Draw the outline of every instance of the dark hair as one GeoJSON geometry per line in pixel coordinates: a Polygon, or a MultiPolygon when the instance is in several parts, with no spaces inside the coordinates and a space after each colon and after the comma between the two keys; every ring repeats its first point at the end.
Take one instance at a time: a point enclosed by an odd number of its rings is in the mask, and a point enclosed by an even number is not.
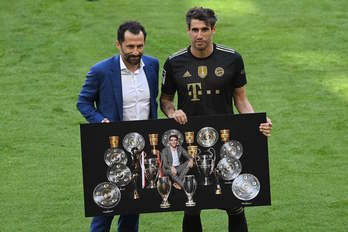
{"type": "Polygon", "coordinates": [[[173,136],[174,137],[178,140],[178,135],[176,134],[171,134],[169,137],[170,140],[173,136]]]}
{"type": "Polygon", "coordinates": [[[127,30],[133,34],[137,35],[138,34],[141,32],[139,31],[143,32],[144,36],[144,42],[146,39],[146,33],[145,29],[139,22],[135,21],[129,21],[125,22],[119,26],[117,34],[117,39],[121,44],[125,39],[125,33],[127,30]]]}
{"type": "Polygon", "coordinates": [[[211,26],[212,29],[215,25],[217,20],[215,13],[212,9],[200,7],[195,7],[190,9],[189,9],[187,13],[186,14],[186,19],[187,27],[190,28],[190,24],[192,19],[196,19],[202,21],[204,21],[206,24],[211,26]]]}

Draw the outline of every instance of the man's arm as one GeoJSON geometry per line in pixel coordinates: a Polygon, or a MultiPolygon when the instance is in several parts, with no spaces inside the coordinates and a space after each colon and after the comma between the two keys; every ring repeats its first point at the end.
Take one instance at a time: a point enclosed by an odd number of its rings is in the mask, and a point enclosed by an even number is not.
{"type": "Polygon", "coordinates": [[[171,172],[171,168],[168,163],[168,152],[166,148],[164,148],[160,154],[161,158],[162,165],[162,169],[165,174],[167,174],[171,172]]]}
{"type": "Polygon", "coordinates": [[[78,98],[77,105],[78,110],[80,111],[82,115],[86,118],[88,122],[93,123],[108,122],[108,119],[105,119],[97,110],[95,106],[95,102],[97,98],[99,85],[98,80],[96,73],[92,67],[87,76],[84,84],[78,98]]]}
{"type": "Polygon", "coordinates": [[[162,92],[160,99],[160,106],[162,111],[168,118],[172,118],[176,121],[181,124],[185,124],[187,121],[187,117],[185,113],[185,112],[180,109],[179,110],[175,110],[174,101],[174,96],[167,95],[163,93],[162,92]]]}
{"type": "Polygon", "coordinates": [[[243,87],[237,88],[236,87],[233,94],[234,98],[234,103],[237,109],[240,114],[245,113],[254,113],[253,107],[252,106],[248,99],[246,94],[246,90],[244,86],[243,87]]]}
{"type": "MultiPolygon", "coordinates": [[[[246,94],[246,90],[244,86],[243,87],[237,88],[235,88],[233,96],[234,96],[234,103],[239,113],[254,113],[253,107],[252,106],[248,99],[246,94]]],[[[265,123],[261,123],[259,127],[261,133],[262,132],[265,136],[269,137],[271,134],[272,127],[272,123],[270,119],[267,116],[267,122],[265,123]]]]}

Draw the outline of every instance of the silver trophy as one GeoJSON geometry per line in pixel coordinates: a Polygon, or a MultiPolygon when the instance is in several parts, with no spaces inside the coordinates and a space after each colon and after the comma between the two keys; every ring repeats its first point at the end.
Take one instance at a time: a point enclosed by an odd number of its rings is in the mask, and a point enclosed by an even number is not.
{"type": "Polygon", "coordinates": [[[145,141],[144,137],[140,134],[136,132],[132,132],[127,134],[126,134],[124,138],[123,139],[123,143],[122,141],[123,146],[128,152],[134,154],[132,153],[140,152],[144,149],[145,145],[145,141]]]}
{"type": "Polygon", "coordinates": [[[131,152],[131,164],[130,166],[133,173],[132,177],[134,185],[133,199],[139,199],[140,197],[137,188],[137,180],[139,175],[140,177],[140,154],[144,148],[145,146],[145,140],[143,136],[136,132],[132,132],[127,134],[126,134],[124,138],[123,139],[123,146],[130,154],[131,152]]]}
{"type": "Polygon", "coordinates": [[[108,168],[107,173],[107,177],[109,181],[115,183],[117,186],[122,187],[126,186],[131,182],[132,178],[132,174],[130,170],[126,165],[122,164],[116,164],[108,168]]]}
{"type": "Polygon", "coordinates": [[[184,186],[184,190],[187,196],[188,200],[185,204],[188,207],[192,207],[196,205],[196,204],[193,200],[193,196],[195,192],[197,187],[197,183],[194,175],[186,175],[184,178],[183,184],[184,186]]]}
{"type": "Polygon", "coordinates": [[[125,153],[122,149],[118,148],[119,140],[119,136],[110,136],[109,138],[110,148],[108,148],[104,154],[104,159],[105,163],[109,166],[111,166],[115,164],[122,164],[126,165],[127,163],[127,157],[125,153]]]}
{"type": "Polygon", "coordinates": [[[169,129],[171,130],[167,130],[162,136],[162,142],[163,146],[167,146],[169,142],[169,139],[170,135],[174,135],[173,134],[177,135],[178,139],[178,145],[182,146],[184,139],[183,134],[179,131],[175,129],[169,129]]]}
{"type": "Polygon", "coordinates": [[[155,182],[157,177],[158,171],[159,170],[157,158],[149,158],[144,160],[145,172],[146,177],[150,183],[149,186],[149,188],[156,188],[156,184],[155,182]]]}
{"type": "Polygon", "coordinates": [[[204,154],[204,155],[197,156],[197,161],[200,172],[203,176],[204,178],[203,185],[205,185],[206,186],[211,184],[211,181],[209,180],[209,176],[213,173],[214,169],[215,161],[216,157],[215,152],[213,148],[209,148],[204,154]]]}
{"type": "Polygon", "coordinates": [[[240,174],[233,182],[232,187],[232,191],[233,193],[238,199],[246,201],[250,200],[256,197],[258,194],[260,190],[260,183],[259,181],[254,175],[250,174],[240,174]]]}
{"type": "Polygon", "coordinates": [[[168,176],[161,176],[163,177],[159,177],[157,183],[157,188],[158,192],[160,195],[162,199],[162,203],[160,205],[161,208],[168,208],[170,207],[170,203],[168,202],[168,198],[170,193],[172,184],[168,176]]]}
{"type": "Polygon", "coordinates": [[[226,181],[231,181],[238,176],[241,172],[242,168],[241,163],[239,160],[232,157],[225,157],[220,160],[217,165],[217,172],[219,176],[221,176],[222,179],[226,181]]]}
{"type": "Polygon", "coordinates": [[[200,146],[205,147],[210,147],[214,146],[217,141],[218,141],[219,135],[217,131],[214,128],[210,127],[204,127],[199,130],[197,134],[197,142],[200,146]]]}
{"type": "Polygon", "coordinates": [[[235,140],[230,140],[223,144],[223,145],[220,150],[220,156],[221,158],[228,157],[233,157],[239,160],[243,153],[243,147],[241,143],[239,141],[235,140]]]}
{"type": "Polygon", "coordinates": [[[121,193],[119,189],[116,184],[108,182],[105,182],[98,184],[95,188],[93,192],[93,199],[96,204],[100,207],[105,209],[109,209],[114,207],[120,202],[121,198],[121,193]]]}

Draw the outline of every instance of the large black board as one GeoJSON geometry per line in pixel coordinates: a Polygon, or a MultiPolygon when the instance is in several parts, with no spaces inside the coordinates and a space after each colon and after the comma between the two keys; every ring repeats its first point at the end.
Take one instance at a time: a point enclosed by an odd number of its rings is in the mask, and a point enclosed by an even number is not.
{"type": "MultiPolygon", "coordinates": [[[[242,143],[244,151],[240,159],[242,166],[242,173],[251,173],[259,179],[261,187],[259,194],[253,199],[249,201],[242,201],[236,198],[232,193],[230,184],[222,184],[222,195],[215,195],[215,185],[207,186],[198,186],[194,199],[197,204],[191,209],[229,208],[241,205],[246,206],[271,205],[269,174],[269,168],[267,139],[263,134],[259,132],[259,124],[266,121],[266,113],[226,115],[210,116],[190,117],[188,123],[184,125],[180,125],[171,119],[167,119],[136,121],[128,121],[105,124],[80,124],[81,138],[82,159],[85,214],[86,217],[108,214],[118,214],[174,211],[186,210],[190,209],[184,205],[187,200],[184,192],[173,188],[168,199],[172,206],[167,209],[160,209],[161,198],[156,189],[140,189],[140,199],[136,200],[132,199],[132,194],[133,188],[129,186],[122,193],[122,197],[120,202],[117,206],[110,210],[106,210],[99,207],[93,200],[93,190],[99,183],[108,181],[106,176],[107,166],[104,161],[104,153],[109,146],[109,136],[116,135],[120,136],[120,148],[122,148],[122,140],[125,135],[130,132],[139,132],[145,139],[146,143],[144,151],[150,155],[150,147],[148,138],[148,134],[153,133],[158,133],[160,138],[164,132],[170,129],[177,129],[183,133],[186,131],[194,131],[196,135],[199,130],[204,127],[213,127],[218,131],[222,129],[230,129],[230,139],[237,140],[242,143]]],[[[214,146],[218,155],[222,143],[220,140],[214,146]]],[[[163,149],[160,139],[158,149],[163,149]]],[[[201,151],[207,149],[200,147],[201,151]]],[[[185,142],[182,146],[186,147],[185,142]]]]}

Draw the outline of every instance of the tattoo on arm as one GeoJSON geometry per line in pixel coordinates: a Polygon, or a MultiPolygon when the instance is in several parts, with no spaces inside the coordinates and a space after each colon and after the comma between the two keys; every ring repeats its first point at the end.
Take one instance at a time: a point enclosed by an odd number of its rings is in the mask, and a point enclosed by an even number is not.
{"type": "Polygon", "coordinates": [[[162,94],[160,98],[160,106],[163,113],[167,115],[168,118],[170,114],[174,113],[175,109],[174,103],[173,101],[174,97],[169,95],[166,95],[162,94]]]}

